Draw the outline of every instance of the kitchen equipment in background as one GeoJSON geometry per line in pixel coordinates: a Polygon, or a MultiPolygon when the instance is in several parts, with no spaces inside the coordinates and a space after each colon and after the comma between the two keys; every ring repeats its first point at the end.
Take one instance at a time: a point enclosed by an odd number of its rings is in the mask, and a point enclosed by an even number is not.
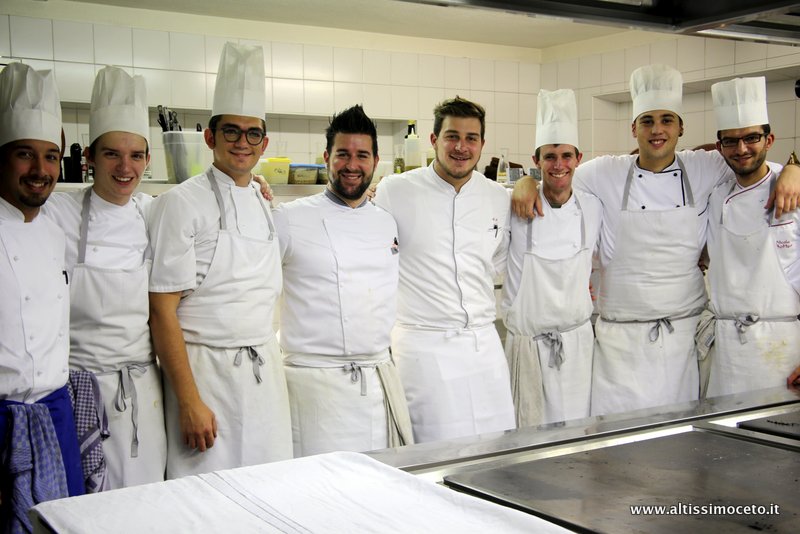
{"type": "Polygon", "coordinates": [[[497,183],[508,183],[508,172],[507,174],[508,166],[507,160],[508,154],[508,148],[500,148],[500,154],[499,161],[497,167],[497,183]]]}
{"type": "Polygon", "coordinates": [[[524,175],[523,169],[521,168],[512,167],[508,169],[508,183],[511,184],[515,183],[520,177],[524,175]]]}
{"type": "Polygon", "coordinates": [[[394,148],[394,155],[393,170],[395,174],[399,174],[405,171],[405,146],[402,144],[396,144],[394,148]]]}
{"type": "Polygon", "coordinates": [[[180,183],[191,177],[204,172],[213,160],[213,153],[206,145],[202,132],[166,131],[162,133],[166,160],[168,183],[180,183]]]}
{"type": "Polygon", "coordinates": [[[269,157],[261,160],[260,173],[271,184],[288,184],[291,159],[287,157],[269,157]]]}
{"type": "Polygon", "coordinates": [[[288,184],[316,184],[317,182],[319,171],[325,168],[325,165],[313,164],[297,164],[291,163],[289,167],[288,184]]]}
{"type": "Polygon", "coordinates": [[[80,143],[74,143],[70,146],[69,153],[70,155],[64,158],[64,178],[65,182],[74,183],[79,183],[83,182],[81,163],[82,152],[80,143]]]}
{"type": "Polygon", "coordinates": [[[404,142],[405,164],[405,171],[421,167],[424,155],[420,150],[420,141],[416,131],[416,120],[408,120],[407,133],[404,142]]]}
{"type": "Polygon", "coordinates": [[[430,165],[435,159],[435,151],[433,147],[429,147],[426,152],[426,166],[430,166],[430,165]]]}

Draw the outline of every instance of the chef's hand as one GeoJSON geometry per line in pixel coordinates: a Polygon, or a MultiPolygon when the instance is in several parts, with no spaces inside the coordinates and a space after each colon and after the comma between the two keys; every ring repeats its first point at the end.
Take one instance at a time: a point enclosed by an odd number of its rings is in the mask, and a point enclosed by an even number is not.
{"type": "Polygon", "coordinates": [[[252,179],[260,185],[260,191],[263,197],[270,203],[274,198],[272,190],[269,184],[264,177],[260,175],[254,174],[252,179]]]}
{"type": "Polygon", "coordinates": [[[366,192],[367,198],[370,202],[373,202],[376,194],[377,184],[373,183],[369,187],[366,192]]]}
{"type": "Polygon", "coordinates": [[[800,203],[800,166],[792,164],[784,167],[776,183],[775,189],[771,194],[765,207],[768,210],[774,206],[776,218],[780,218],[784,214],[795,210],[800,203]]]}
{"type": "Polygon", "coordinates": [[[787,385],[791,387],[792,386],[800,386],[800,366],[797,366],[787,379],[787,385]]]}
{"type": "Polygon", "coordinates": [[[180,412],[180,424],[185,444],[191,449],[196,449],[200,452],[204,452],[208,449],[212,447],[217,436],[217,425],[214,413],[202,400],[198,399],[192,403],[181,407],[180,412]]]}
{"type": "Polygon", "coordinates": [[[531,219],[537,216],[543,216],[542,204],[539,195],[537,180],[529,176],[522,176],[515,184],[512,194],[512,211],[519,217],[523,219],[531,219]]]}

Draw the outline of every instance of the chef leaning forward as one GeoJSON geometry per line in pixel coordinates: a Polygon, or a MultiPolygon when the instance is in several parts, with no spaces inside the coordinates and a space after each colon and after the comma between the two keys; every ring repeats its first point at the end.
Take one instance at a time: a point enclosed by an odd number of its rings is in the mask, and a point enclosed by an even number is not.
{"type": "Polygon", "coordinates": [[[494,277],[505,270],[508,236],[509,200],[505,189],[473,169],[479,160],[484,142],[485,112],[478,104],[457,97],[440,103],[434,110],[434,131],[430,137],[437,157],[430,166],[385,178],[378,186],[375,201],[395,217],[399,231],[400,269],[397,322],[392,333],[392,354],[398,368],[409,405],[415,442],[431,441],[513,428],[515,424],[507,364],[495,325],[494,277]]]}
{"type": "Polygon", "coordinates": [[[61,110],[54,77],[51,71],[37,72],[22,63],[11,63],[0,74],[0,290],[0,474],[0,530],[11,532],[30,530],[27,508],[39,502],[84,493],[79,450],[68,389],[69,313],[69,290],[64,258],[65,235],[52,221],[37,215],[54,188],[59,175],[62,149],[61,110]]]}
{"type": "Polygon", "coordinates": [[[267,146],[265,123],[263,49],[259,46],[240,46],[227,42],[221,54],[211,119],[204,135],[208,147],[213,150],[214,162],[205,173],[191,178],[154,201],[148,226],[154,261],[150,280],[151,327],[155,348],[165,373],[165,402],[168,445],[167,478],[291,458],[293,452],[287,388],[278,345],[271,327],[275,301],[281,290],[280,252],[269,209],[254,186],[251,171],[267,146]]]}
{"type": "Polygon", "coordinates": [[[92,94],[89,125],[90,145],[86,150],[87,161],[96,169],[92,187],[72,193],[55,193],[45,207],[43,213],[58,223],[67,235],[67,269],[71,284],[70,360],[71,380],[76,397],[76,414],[88,492],[164,480],[166,446],[161,379],[151,344],[149,327],[148,280],[150,261],[144,212],[153,198],[140,193],[133,194],[149,161],[149,138],[148,111],[144,80],[141,76],[132,77],[120,68],[106,67],[98,72],[92,94]],[[109,436],[101,443],[107,469],[104,477],[102,457],[93,446],[99,441],[100,431],[109,436]],[[98,416],[89,417],[91,410],[78,407],[89,400],[89,406],[97,406],[98,416]],[[94,392],[101,398],[92,401],[94,392]]]}
{"type": "Polygon", "coordinates": [[[280,337],[291,404],[295,457],[340,450],[360,451],[405,445],[413,442],[408,409],[398,374],[389,354],[390,332],[395,320],[399,253],[396,224],[391,215],[367,201],[366,194],[379,158],[376,127],[359,105],[333,116],[326,131],[327,145],[324,155],[329,171],[329,186],[323,193],[281,205],[274,213],[281,248],[284,286],[280,318],[281,322],[280,337]]]}
{"type": "Polygon", "coordinates": [[[777,165],[766,163],[767,153],[775,140],[768,120],[765,77],[735,79],[714,84],[711,89],[718,130],[717,147],[736,176],[715,189],[709,200],[708,249],[710,263],[708,272],[711,308],[716,318],[714,348],[711,355],[708,396],[731,394],[762,388],[782,386],[794,368],[800,364],[800,268],[800,216],[796,211],[776,219],[774,212],[763,209],[765,202],[775,185],[777,165]]]}
{"type": "MultiPolygon", "coordinates": [[[[719,153],[702,151],[674,151],[684,126],[681,118],[682,78],[678,71],[662,64],[640,67],[632,73],[630,84],[633,107],[632,133],[639,146],[639,156],[602,156],[582,164],[575,172],[575,187],[599,197],[604,208],[599,251],[600,273],[599,304],[600,317],[597,322],[591,408],[593,414],[606,414],[693,400],[699,396],[699,377],[694,337],[700,314],[706,301],[703,277],[697,265],[705,237],[707,199],[715,185],[726,180],[732,173],[719,153]]],[[[776,212],[795,209],[800,189],[800,175],[795,167],[777,183],[776,212]]],[[[530,185],[523,182],[515,196],[515,212],[531,214],[530,185]]]]}
{"type": "Polygon", "coordinates": [[[507,329],[506,347],[518,427],[589,417],[594,338],[591,318],[593,307],[589,286],[593,254],[598,240],[601,222],[601,204],[595,196],[572,189],[572,177],[582,157],[578,143],[577,107],[574,92],[568,88],[555,91],[541,90],[538,97],[534,162],[541,170],[544,217],[532,220],[511,216],[511,239],[502,304],[507,329]]]}

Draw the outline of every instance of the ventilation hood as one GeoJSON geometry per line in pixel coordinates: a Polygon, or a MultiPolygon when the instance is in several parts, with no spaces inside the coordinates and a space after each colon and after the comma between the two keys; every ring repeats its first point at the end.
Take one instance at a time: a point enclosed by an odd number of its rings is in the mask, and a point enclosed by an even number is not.
{"type": "Polygon", "coordinates": [[[705,37],[717,37],[800,46],[800,3],[765,0],[587,0],[401,0],[408,2],[450,7],[491,9],[537,17],[552,17],[566,19],[570,21],[705,37]]]}

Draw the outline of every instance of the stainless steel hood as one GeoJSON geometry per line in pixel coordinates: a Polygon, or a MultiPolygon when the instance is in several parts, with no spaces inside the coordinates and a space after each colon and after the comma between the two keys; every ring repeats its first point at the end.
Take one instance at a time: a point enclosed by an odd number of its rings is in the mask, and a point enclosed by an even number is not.
{"type": "Polygon", "coordinates": [[[795,45],[800,45],[800,3],[780,1],[728,0],[715,1],[681,0],[400,0],[405,2],[451,7],[489,9],[538,17],[554,17],[567,19],[571,21],[707,37],[718,37],[795,45]]]}

